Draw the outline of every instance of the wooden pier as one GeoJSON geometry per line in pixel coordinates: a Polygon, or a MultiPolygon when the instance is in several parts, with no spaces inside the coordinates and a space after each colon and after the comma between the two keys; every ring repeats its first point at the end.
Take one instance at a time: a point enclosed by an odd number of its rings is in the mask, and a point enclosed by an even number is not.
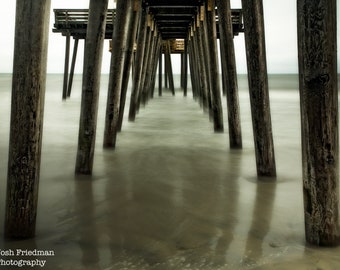
{"type": "MultiPolygon", "coordinates": [[[[181,86],[186,96],[189,66],[193,97],[209,115],[215,132],[224,132],[222,93],[226,94],[228,108],[228,129],[231,148],[242,149],[242,139],[233,38],[244,32],[245,39],[257,174],[259,178],[266,177],[275,179],[276,167],[270,110],[269,89],[267,73],[264,19],[262,0],[242,0],[242,9],[231,9],[230,0],[117,0],[116,10],[108,10],[108,0],[90,0],[89,9],[66,10],[62,9],[54,10],[55,22],[53,31],[66,37],[63,100],[70,96],[79,40],[85,40],[81,113],[79,128],[78,147],[75,174],[91,174],[93,166],[103,43],[104,39],[112,40],[111,63],[103,147],[115,148],[117,132],[121,129],[130,72],[133,76],[131,90],[129,120],[134,121],[141,104],[145,104],[154,96],[157,68],[159,64],[159,95],[162,95],[162,63],[165,62],[165,85],[169,84],[171,91],[175,95],[171,58],[172,53],[181,54],[181,86]],[[71,36],[75,40],[71,66],[69,66],[71,36]],[[220,63],[222,68],[222,86],[218,80],[220,63]],[[219,40],[221,63],[218,57],[217,44],[219,40]]],[[[306,241],[316,245],[333,246],[339,244],[338,191],[339,164],[338,145],[338,106],[336,48],[336,0],[297,0],[299,63],[301,107],[303,174],[303,186],[305,209],[306,241]]],[[[31,0],[17,3],[17,14],[13,77],[12,104],[5,228],[5,236],[9,238],[26,238],[34,236],[37,207],[45,82],[50,1],[31,0]]]]}

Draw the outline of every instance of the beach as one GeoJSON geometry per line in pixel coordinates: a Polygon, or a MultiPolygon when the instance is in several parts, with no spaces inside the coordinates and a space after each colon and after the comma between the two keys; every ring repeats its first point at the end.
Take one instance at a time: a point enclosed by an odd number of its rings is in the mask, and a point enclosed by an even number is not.
{"type": "MultiPolygon", "coordinates": [[[[71,98],[62,102],[62,74],[48,74],[46,88],[43,140],[36,235],[34,239],[16,241],[0,240],[0,260],[37,260],[46,262],[27,269],[83,269],[128,270],[132,269],[169,270],[274,269],[324,270],[340,268],[340,247],[328,248],[313,247],[305,243],[302,182],[300,114],[298,79],[296,74],[269,75],[270,101],[277,172],[277,178],[257,178],[247,79],[246,75],[239,75],[239,90],[243,149],[233,150],[229,148],[226,101],[226,97],[222,96],[225,128],[224,133],[215,133],[208,115],[193,98],[190,87],[186,98],[179,86],[179,75],[175,79],[176,95],[172,96],[169,90],[164,89],[162,97],[154,96],[145,107],[141,106],[135,122],[128,122],[127,117],[130,94],[128,94],[122,131],[118,134],[116,149],[110,150],[102,148],[107,93],[108,75],[102,75],[93,176],[76,176],[74,172],[77,148],[81,95],[81,75],[75,76],[71,98]],[[16,254],[16,249],[25,250],[33,255],[16,254]]],[[[0,236],[2,240],[5,209],[11,92],[11,74],[0,74],[0,236]]],[[[0,265],[0,269],[20,269],[17,265],[4,265],[0,265]]]]}

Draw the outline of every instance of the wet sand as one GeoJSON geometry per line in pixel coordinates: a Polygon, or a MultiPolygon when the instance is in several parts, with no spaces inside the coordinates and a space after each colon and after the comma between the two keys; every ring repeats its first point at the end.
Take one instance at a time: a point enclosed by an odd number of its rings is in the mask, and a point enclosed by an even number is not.
{"type": "MultiPolygon", "coordinates": [[[[340,248],[318,248],[306,245],[304,237],[303,202],[302,196],[299,101],[296,76],[270,76],[272,117],[277,169],[277,179],[257,179],[256,173],[249,100],[245,76],[240,78],[240,97],[242,120],[243,150],[229,150],[227,123],[223,134],[215,134],[209,118],[189,94],[185,99],[179,89],[173,98],[168,91],[160,98],[156,96],[145,108],[141,108],[135,123],[123,122],[123,130],[118,136],[116,151],[103,150],[102,145],[105,105],[106,107],[107,76],[103,76],[98,123],[97,141],[93,176],[74,176],[80,106],[81,77],[76,76],[72,98],[66,102],[61,102],[62,75],[49,75],[47,83],[43,144],[36,239],[21,241],[0,241],[0,250],[14,250],[19,249],[53,251],[55,256],[34,256],[23,258],[46,260],[45,266],[32,269],[94,269],[117,270],[144,269],[161,270],[280,269],[340,269],[340,248]]],[[[10,108],[10,76],[0,75],[0,113],[1,117],[0,142],[1,159],[0,168],[0,237],[3,238],[3,230],[10,108]]],[[[15,267],[0,266],[0,269],[20,269],[15,267]]],[[[2,260],[15,259],[8,256],[0,256],[2,260]]],[[[228,119],[224,110],[225,124],[228,119]]]]}

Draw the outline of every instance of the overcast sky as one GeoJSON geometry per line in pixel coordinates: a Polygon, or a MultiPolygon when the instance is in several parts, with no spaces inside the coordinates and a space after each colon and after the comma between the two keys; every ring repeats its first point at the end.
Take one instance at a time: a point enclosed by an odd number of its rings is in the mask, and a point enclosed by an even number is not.
{"type": "MultiPolygon", "coordinates": [[[[268,73],[295,73],[298,71],[297,62],[297,45],[296,22],[296,0],[263,0],[265,20],[266,42],[268,73]]],[[[13,0],[9,1],[2,1],[0,11],[0,21],[3,26],[2,32],[0,56],[0,73],[11,73],[13,65],[14,34],[15,20],[15,7],[16,1],[13,0]]],[[[53,33],[51,29],[49,39],[48,73],[63,73],[64,64],[65,42],[65,37],[58,33],[53,33]]],[[[88,8],[89,4],[89,0],[52,0],[51,10],[50,29],[53,27],[54,19],[53,8],[88,8]]],[[[241,73],[246,73],[246,63],[244,41],[244,35],[235,36],[235,48],[238,72],[241,73]]],[[[108,40],[105,40],[104,49],[102,72],[107,74],[109,70],[110,55],[108,51],[108,40]]],[[[82,60],[84,43],[80,41],[76,69],[77,74],[82,72],[82,60]]],[[[231,0],[232,8],[241,8],[241,0],[231,0]]],[[[113,8],[113,0],[110,0],[110,7],[113,8]]],[[[338,20],[338,34],[340,27],[340,20],[338,20]]],[[[337,7],[338,14],[340,10],[339,4],[337,7]]],[[[175,70],[176,74],[180,71],[175,70]]],[[[338,56],[338,63],[340,62],[338,56]]]]}

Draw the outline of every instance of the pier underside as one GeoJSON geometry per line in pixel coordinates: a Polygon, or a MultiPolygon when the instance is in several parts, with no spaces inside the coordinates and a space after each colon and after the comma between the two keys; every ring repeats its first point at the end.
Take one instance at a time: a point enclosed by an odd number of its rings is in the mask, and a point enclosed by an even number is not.
{"type": "MultiPolygon", "coordinates": [[[[232,10],[229,0],[117,0],[116,10],[108,10],[109,0],[90,0],[89,10],[55,10],[54,31],[66,36],[65,66],[62,101],[54,96],[53,105],[45,106],[45,89],[49,94],[50,82],[46,83],[47,53],[51,0],[17,1],[10,118],[9,135],[8,155],[6,203],[4,207],[4,238],[9,239],[27,239],[37,237],[35,241],[23,240],[23,245],[37,245],[40,240],[66,256],[74,255],[75,260],[92,264],[99,269],[115,269],[130,257],[137,269],[164,269],[181,268],[221,269],[231,266],[250,268],[288,263],[280,256],[287,253],[294,268],[307,267],[313,261],[319,270],[325,268],[323,260],[315,260],[312,250],[305,246],[299,220],[304,212],[305,242],[317,246],[338,246],[340,242],[339,211],[339,165],[336,0],[297,0],[297,30],[299,74],[295,90],[299,89],[299,98],[288,99],[284,106],[269,93],[263,5],[262,0],[242,0],[242,9],[232,10]],[[239,85],[233,39],[244,32],[247,67],[247,84],[239,85]],[[84,64],[75,104],[70,98],[79,39],[85,39],[84,64]],[[102,60],[104,39],[112,40],[110,71],[103,95],[102,60]],[[180,83],[173,71],[172,53],[181,54],[180,83]],[[47,121],[49,106],[66,108],[67,116],[52,112],[56,119],[47,121]],[[244,109],[244,89],[248,89],[247,116],[241,115],[240,107],[244,109]],[[69,71],[70,37],[75,39],[72,63],[69,71]],[[43,134],[50,132],[53,139],[46,144],[43,134]],[[282,138],[286,135],[295,139],[288,143],[282,138]],[[277,143],[274,155],[274,137],[281,138],[277,143]],[[301,127],[295,122],[300,114],[301,127]],[[301,140],[295,141],[298,129],[301,140]],[[290,106],[298,100],[300,107],[290,106]],[[274,126],[285,126],[276,132],[274,126]],[[302,178],[296,167],[302,167],[302,178]],[[279,107],[278,116],[272,114],[279,107]],[[296,178],[300,179],[301,193],[296,178]],[[277,173],[276,163],[282,171],[277,173]],[[273,263],[266,262],[274,256],[273,263]],[[293,127],[293,134],[287,132],[293,127]]],[[[336,248],[325,255],[332,266],[339,261],[333,257],[336,248]]],[[[4,249],[13,244],[6,240],[4,249]]]]}

